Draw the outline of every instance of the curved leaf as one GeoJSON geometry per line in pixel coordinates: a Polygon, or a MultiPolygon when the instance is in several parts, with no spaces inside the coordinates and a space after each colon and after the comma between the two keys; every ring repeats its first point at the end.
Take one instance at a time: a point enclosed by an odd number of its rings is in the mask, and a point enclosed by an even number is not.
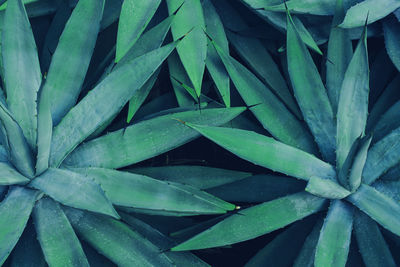
{"type": "Polygon", "coordinates": [[[11,185],[15,184],[26,183],[30,181],[29,179],[22,175],[15,169],[9,164],[5,162],[0,162],[0,185],[11,185]]]}
{"type": "Polygon", "coordinates": [[[338,26],[345,28],[349,28],[360,27],[364,25],[367,17],[368,17],[368,25],[388,15],[400,7],[400,2],[396,0],[382,0],[378,1],[372,0],[365,0],[351,7],[347,12],[343,22],[338,26]]]}
{"type": "Polygon", "coordinates": [[[357,138],[364,135],[368,112],[369,80],[369,68],[368,61],[367,40],[366,29],[365,29],[347,69],[344,78],[339,97],[337,117],[337,135],[336,139],[337,147],[336,157],[337,167],[339,170],[341,168],[350,150],[352,145],[357,138]]]}
{"type": "Polygon", "coordinates": [[[0,113],[1,129],[4,140],[3,139],[3,144],[8,152],[11,163],[15,166],[20,173],[29,178],[31,178],[34,176],[33,157],[32,152],[25,138],[21,129],[16,121],[2,103],[0,103],[0,113]]]}
{"type": "Polygon", "coordinates": [[[200,249],[222,246],[248,240],[271,232],[310,215],[317,212],[325,207],[325,200],[311,195],[305,192],[301,192],[248,208],[240,211],[240,214],[234,214],[201,233],[171,249],[173,251],[200,249]]]}
{"type": "Polygon", "coordinates": [[[358,246],[360,250],[364,262],[367,267],[380,266],[395,267],[396,264],[392,256],[388,246],[382,235],[380,230],[377,224],[370,218],[362,212],[357,212],[355,218],[354,225],[355,235],[357,239],[358,246]]]}
{"type": "Polygon", "coordinates": [[[38,239],[45,257],[47,263],[51,266],[90,266],[83,251],[81,245],[70,224],[67,218],[60,207],[58,203],[47,197],[39,200],[34,209],[33,217],[38,239]]]}
{"type": "Polygon", "coordinates": [[[246,109],[241,108],[211,109],[206,109],[201,111],[190,111],[166,115],[143,121],[123,129],[93,140],[82,145],[73,152],[65,161],[66,165],[77,167],[89,167],[118,168],[132,164],[155,156],[170,150],[186,143],[199,136],[197,132],[185,126],[180,122],[175,119],[197,123],[211,125],[219,125],[228,122],[246,109]],[[95,156],[101,154],[101,158],[95,156]]]}
{"type": "MultiPolygon", "coordinates": [[[[335,7],[335,1],[329,0],[290,0],[285,3],[289,11],[294,14],[298,13],[299,14],[303,14],[320,15],[325,16],[334,15],[335,7]]],[[[285,4],[274,5],[270,5],[266,4],[264,7],[265,10],[277,12],[285,12],[286,10],[285,4]]]]}
{"type": "Polygon", "coordinates": [[[187,125],[198,131],[204,136],[238,156],[253,163],[270,169],[276,171],[305,180],[307,180],[314,176],[329,179],[335,179],[336,173],[332,166],[322,161],[314,156],[303,151],[284,144],[269,137],[265,136],[249,131],[227,128],[196,125],[187,123],[187,125]]]}
{"type": "Polygon", "coordinates": [[[168,9],[171,15],[177,11],[176,16],[171,26],[171,29],[174,40],[178,40],[185,35],[187,36],[181,41],[177,47],[177,51],[184,67],[194,87],[196,93],[198,97],[200,96],[207,52],[207,38],[204,32],[205,26],[202,7],[199,0],[167,0],[168,9]]]}
{"type": "MultiPolygon", "coordinates": [[[[208,39],[206,63],[207,68],[211,76],[215,83],[217,89],[226,107],[230,107],[230,81],[229,76],[214,47],[208,39]]],[[[216,10],[211,1],[212,0],[202,0],[202,5],[204,12],[206,30],[207,34],[211,36],[216,43],[227,53],[229,53],[229,47],[227,38],[225,34],[224,27],[216,10]]]]}
{"type": "Polygon", "coordinates": [[[399,22],[396,18],[390,17],[384,20],[383,21],[383,29],[385,42],[386,50],[393,63],[400,72],[400,50],[399,52],[400,44],[399,46],[400,40],[400,24],[399,22]]]}
{"type": "Polygon", "coordinates": [[[306,191],[314,195],[330,199],[341,199],[346,197],[351,194],[351,192],[347,190],[340,185],[336,182],[332,180],[328,179],[324,179],[317,177],[311,177],[309,181],[305,190],[306,191]]]}
{"type": "MultiPolygon", "coordinates": [[[[352,43],[347,31],[336,26],[343,20],[345,13],[343,5],[343,0],[336,0],[336,8],[335,15],[333,19],[328,43],[328,47],[326,67],[326,86],[334,114],[336,114],[339,100],[340,93],[345,74],[352,57],[353,51],[352,43]]],[[[332,3],[335,1],[329,1],[332,3]]]]}
{"type": "Polygon", "coordinates": [[[4,200],[0,204],[0,243],[2,244],[0,248],[0,264],[3,264],[14,247],[22,234],[28,220],[37,197],[37,191],[23,188],[21,187],[12,187],[10,190],[4,200]]]}
{"type": "Polygon", "coordinates": [[[226,54],[214,43],[215,46],[235,86],[243,99],[248,106],[252,106],[250,109],[266,130],[268,130],[274,137],[287,144],[304,150],[311,153],[315,153],[315,146],[311,137],[307,130],[285,106],[259,79],[240,63],[233,58],[226,54]]]}
{"type": "Polygon", "coordinates": [[[54,130],[53,132],[50,159],[50,166],[55,167],[59,166],[66,156],[87,137],[105,122],[119,112],[140,87],[145,83],[152,74],[162,63],[175,47],[175,42],[150,52],[131,61],[110,74],[73,108],[68,113],[54,130]]]}
{"type": "Polygon", "coordinates": [[[174,166],[150,167],[141,167],[126,170],[133,173],[145,175],[156,179],[174,182],[182,184],[187,184],[199,189],[206,189],[219,186],[243,179],[252,175],[251,173],[224,169],[201,166],[179,165],[174,166]]]}
{"type": "Polygon", "coordinates": [[[336,200],[332,202],[323,226],[322,227],[315,253],[315,267],[338,266],[345,266],[347,259],[350,245],[353,222],[353,207],[339,200],[336,200]]]}
{"type": "Polygon", "coordinates": [[[102,254],[119,266],[125,267],[136,266],[171,266],[172,262],[155,246],[152,243],[120,221],[107,217],[101,216],[91,213],[65,207],[64,210],[70,222],[79,235],[93,247],[102,254]]]}
{"type": "Polygon", "coordinates": [[[127,0],[123,2],[119,19],[118,28],[118,32],[116,46],[116,55],[115,62],[118,62],[129,50],[136,42],[139,38],[154,15],[157,9],[161,2],[161,0],[151,0],[147,1],[135,0],[127,0]]]}
{"type": "Polygon", "coordinates": [[[351,169],[349,177],[348,176],[350,190],[353,192],[358,189],[361,183],[362,179],[362,174],[365,164],[367,156],[368,150],[370,146],[372,140],[372,136],[371,136],[365,140],[363,140],[363,142],[360,147],[359,150],[355,156],[351,169]]]}
{"type": "Polygon", "coordinates": [[[208,189],[207,192],[226,201],[237,203],[239,202],[250,203],[257,203],[269,201],[281,197],[299,192],[304,190],[304,182],[294,179],[291,177],[267,175],[255,175],[240,180],[208,189]]]}
{"type": "Polygon", "coordinates": [[[188,187],[171,182],[166,182],[158,180],[145,176],[131,173],[99,168],[87,168],[83,169],[72,169],[73,171],[92,178],[104,188],[105,193],[112,203],[116,205],[144,209],[167,211],[198,214],[212,214],[225,213],[226,211],[235,209],[235,205],[223,201],[197,189],[188,190],[188,187]]]}
{"type": "Polygon", "coordinates": [[[363,184],[359,188],[356,192],[349,196],[347,199],[355,205],[362,211],[384,227],[396,235],[400,235],[400,217],[397,215],[400,214],[400,206],[399,202],[394,200],[386,195],[367,185],[363,184]]]}
{"type": "Polygon", "coordinates": [[[287,19],[287,57],[289,74],[293,86],[293,90],[305,120],[314,136],[316,141],[323,156],[328,162],[334,162],[335,152],[335,126],[333,113],[327,93],[317,69],[309,52],[301,39],[294,23],[288,12],[287,19]]]}
{"type": "Polygon", "coordinates": [[[20,126],[31,148],[35,150],[36,141],[37,117],[37,104],[36,106],[37,95],[42,79],[36,45],[29,21],[23,4],[21,0],[9,0],[4,19],[4,25],[2,31],[1,45],[3,66],[3,71],[6,93],[7,91],[7,102],[9,109],[20,126]]]}
{"type": "Polygon", "coordinates": [[[262,249],[246,263],[245,267],[273,266],[290,266],[293,262],[305,239],[312,226],[312,222],[309,217],[292,225],[287,229],[277,236],[262,249]]]}
{"type": "Polygon", "coordinates": [[[82,175],[66,170],[49,168],[48,170],[41,175],[35,178],[30,184],[31,187],[41,190],[55,200],[65,205],[77,208],[96,212],[119,218],[111,203],[107,198],[101,186],[94,181],[90,177],[86,177],[82,175]]]}
{"type": "Polygon", "coordinates": [[[370,184],[372,183],[388,170],[393,167],[400,162],[400,144],[399,140],[400,134],[400,126],[371,147],[368,152],[367,157],[363,171],[362,176],[363,183],[370,184]]]}
{"type": "Polygon", "coordinates": [[[84,0],[78,2],[69,19],[60,38],[57,48],[52,58],[46,80],[42,89],[46,95],[48,93],[51,100],[51,113],[54,125],[57,125],[66,113],[74,106],[81,89],[90,61],[96,41],[104,6],[104,0],[84,0]]]}

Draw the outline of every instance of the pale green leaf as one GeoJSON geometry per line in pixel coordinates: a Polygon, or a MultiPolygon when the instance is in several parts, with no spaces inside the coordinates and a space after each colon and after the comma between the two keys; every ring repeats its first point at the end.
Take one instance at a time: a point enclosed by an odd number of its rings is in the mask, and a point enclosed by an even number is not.
{"type": "Polygon", "coordinates": [[[352,193],[337,183],[336,181],[328,179],[324,179],[317,177],[313,176],[315,177],[311,177],[309,181],[305,190],[306,191],[314,195],[330,199],[341,199],[346,197],[352,193]]]}

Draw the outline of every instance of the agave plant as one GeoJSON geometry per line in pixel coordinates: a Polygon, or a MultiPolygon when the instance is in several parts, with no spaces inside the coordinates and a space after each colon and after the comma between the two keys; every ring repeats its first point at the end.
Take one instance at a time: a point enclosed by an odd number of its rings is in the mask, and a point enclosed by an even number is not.
{"type": "MultiPolygon", "coordinates": [[[[400,217],[398,166],[400,161],[398,117],[395,88],[396,80],[388,87],[375,103],[368,117],[369,77],[366,25],[354,52],[348,30],[338,27],[346,19],[343,1],[338,0],[336,6],[328,46],[326,65],[326,84],[322,79],[293,18],[287,11],[287,31],[286,50],[288,69],[294,95],[304,121],[289,108],[290,98],[286,97],[284,103],[255,75],[218,45],[216,41],[211,41],[238,91],[255,116],[272,137],[241,129],[200,125],[185,122],[186,126],[196,130],[207,138],[236,155],[257,165],[285,174],[290,177],[266,176],[255,181],[259,186],[254,191],[261,192],[273,183],[283,190],[276,195],[271,194],[272,200],[243,209],[238,213],[209,222],[195,230],[189,227],[185,233],[191,237],[174,247],[171,251],[184,251],[225,246],[252,239],[290,225],[246,264],[250,266],[345,266],[348,259],[352,260],[356,252],[351,242],[353,233],[365,266],[396,266],[391,250],[382,233],[391,239],[399,241],[400,217]],[[289,177],[306,181],[305,189],[288,181],[289,177]],[[313,214],[318,214],[317,218],[301,220],[313,214]],[[313,230],[308,226],[315,222],[313,230]],[[285,250],[281,257],[275,256],[285,250]],[[326,217],[322,221],[321,213],[326,217]]],[[[215,195],[235,201],[235,196],[229,195],[230,188],[236,187],[237,201],[250,192],[238,193],[246,185],[240,181],[211,191],[215,195]]],[[[288,10],[295,10],[296,4],[304,2],[292,0],[287,3],[288,10]]],[[[286,11],[285,7],[277,6],[269,9],[286,11]]]]}
{"type": "MultiPolygon", "coordinates": [[[[141,221],[123,211],[177,216],[215,214],[221,214],[236,209],[234,205],[188,185],[158,180],[142,175],[115,170],[155,156],[177,147],[199,136],[197,132],[182,125],[179,120],[208,125],[220,125],[226,123],[243,112],[245,108],[209,108],[201,111],[193,110],[158,115],[105,135],[99,134],[131,99],[141,99],[140,94],[147,89],[149,80],[180,41],[161,46],[175,15],[168,17],[142,35],[149,21],[144,20],[125,22],[131,17],[121,16],[121,21],[130,24],[130,28],[119,27],[116,57],[112,66],[92,90],[82,95],[81,90],[97,38],[104,9],[104,0],[81,0],[77,3],[62,32],[47,72],[42,76],[34,38],[25,8],[21,0],[8,0],[2,30],[2,73],[5,89],[0,105],[1,136],[0,189],[4,197],[0,203],[0,265],[6,263],[15,266],[44,266],[46,261],[49,266],[90,266],[108,265],[110,261],[120,266],[208,266],[191,253],[172,253],[164,250],[174,245],[173,241],[141,221]]],[[[121,13],[129,13],[131,1],[125,1],[121,13]]]]}

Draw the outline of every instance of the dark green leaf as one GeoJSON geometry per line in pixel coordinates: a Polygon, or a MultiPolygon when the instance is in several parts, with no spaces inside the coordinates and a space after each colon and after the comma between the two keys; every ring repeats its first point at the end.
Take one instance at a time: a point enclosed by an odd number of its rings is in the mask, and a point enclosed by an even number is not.
{"type": "MultiPolygon", "coordinates": [[[[351,60],[353,52],[352,42],[347,31],[336,26],[343,20],[345,13],[343,5],[343,0],[336,0],[336,8],[335,15],[333,19],[329,38],[326,68],[326,84],[328,95],[329,96],[334,114],[336,114],[343,80],[348,66],[351,60]]],[[[321,1],[316,0],[317,4],[321,1]]],[[[332,4],[334,1],[329,0],[332,4]]]]}
{"type": "Polygon", "coordinates": [[[390,17],[384,20],[383,21],[383,29],[385,41],[386,48],[387,52],[393,63],[400,72],[400,50],[399,52],[400,45],[399,47],[400,39],[400,25],[399,21],[395,18],[394,17],[390,17]]]}
{"type": "Polygon", "coordinates": [[[362,212],[358,211],[355,216],[354,225],[355,234],[357,239],[358,246],[359,248],[364,262],[367,267],[381,266],[394,267],[396,266],[388,246],[385,241],[377,224],[369,217],[362,212]]]}
{"type": "Polygon", "coordinates": [[[200,166],[180,165],[175,166],[151,167],[143,167],[131,169],[128,169],[129,172],[145,175],[156,179],[169,181],[184,184],[190,185],[199,189],[206,189],[216,187],[240,180],[245,178],[251,176],[251,173],[215,168],[200,166]]]}

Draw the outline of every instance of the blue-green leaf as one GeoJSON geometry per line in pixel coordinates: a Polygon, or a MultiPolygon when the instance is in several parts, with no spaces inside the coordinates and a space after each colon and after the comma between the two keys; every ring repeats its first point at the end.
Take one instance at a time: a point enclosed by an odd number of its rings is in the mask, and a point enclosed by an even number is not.
{"type": "Polygon", "coordinates": [[[41,84],[42,79],[36,45],[29,21],[23,4],[21,0],[9,0],[4,19],[4,25],[2,30],[1,47],[2,53],[4,81],[7,94],[7,101],[9,109],[20,126],[28,142],[32,150],[36,148],[37,110],[36,99],[37,101],[37,93],[41,84]]]}

